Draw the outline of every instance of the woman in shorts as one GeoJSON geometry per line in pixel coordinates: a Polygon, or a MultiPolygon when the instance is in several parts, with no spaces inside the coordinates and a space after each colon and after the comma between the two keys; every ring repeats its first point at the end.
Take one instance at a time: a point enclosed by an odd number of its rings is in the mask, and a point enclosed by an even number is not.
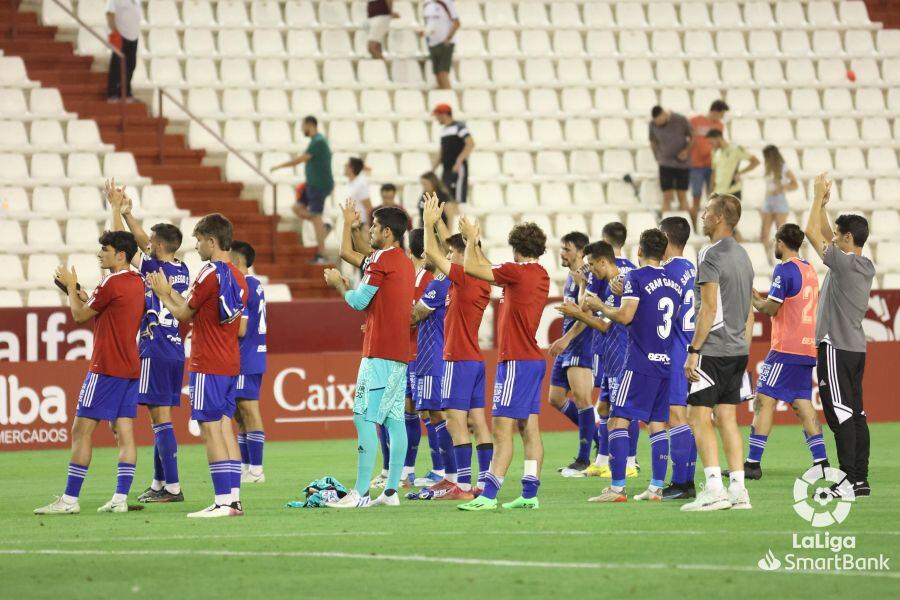
{"type": "Polygon", "coordinates": [[[786,222],[789,211],[789,204],[786,196],[786,192],[797,190],[799,186],[795,175],[788,167],[778,148],[773,145],[768,145],[763,150],[763,155],[765,168],[766,196],[761,212],[762,216],[761,241],[768,251],[771,244],[770,233],[773,223],[776,225],[776,229],[786,222]]]}

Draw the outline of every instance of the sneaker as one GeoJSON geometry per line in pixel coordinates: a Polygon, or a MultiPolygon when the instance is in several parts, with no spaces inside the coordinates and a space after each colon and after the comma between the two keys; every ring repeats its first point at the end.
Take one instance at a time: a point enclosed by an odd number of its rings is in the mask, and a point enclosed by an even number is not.
{"type": "MultiPolygon", "coordinates": [[[[456,484],[446,479],[442,479],[441,481],[421,491],[427,495],[428,499],[441,499],[441,497],[449,493],[454,489],[458,487],[456,484]]],[[[420,492],[420,498],[423,497],[420,492]]]]}
{"type": "Polygon", "coordinates": [[[583,477],[586,476],[581,473],[591,465],[583,462],[575,461],[569,465],[561,470],[560,472],[562,476],[567,478],[576,477],[583,477]]]}
{"type": "Polygon", "coordinates": [[[633,500],[638,501],[651,501],[660,502],[663,498],[661,489],[648,487],[645,491],[640,494],[633,496],[633,500]]]}
{"type": "Polygon", "coordinates": [[[370,484],[370,488],[383,489],[387,482],[387,474],[380,474],[372,480],[370,484]]]}
{"type": "Polygon", "coordinates": [[[863,496],[867,497],[871,495],[871,489],[868,480],[863,480],[854,483],[853,486],[855,497],[859,497],[863,496]]]}
{"type": "Polygon", "coordinates": [[[215,518],[224,517],[239,516],[243,514],[243,511],[235,513],[232,507],[233,506],[213,504],[202,510],[187,514],[187,518],[215,518]]]}
{"type": "Polygon", "coordinates": [[[729,488],[728,497],[732,510],[746,510],[753,509],[749,498],[749,494],[746,488],[742,488],[733,492],[729,488]]]}
{"type": "Polygon", "coordinates": [[[450,488],[445,492],[439,495],[437,494],[432,498],[435,500],[445,500],[468,501],[473,500],[475,497],[471,491],[462,490],[458,485],[454,484],[452,488],[450,488]]]}
{"type": "Polygon", "coordinates": [[[180,502],[184,502],[184,496],[182,490],[175,494],[172,493],[165,489],[153,493],[153,495],[145,498],[143,495],[137,499],[139,502],[148,503],[159,503],[180,502]]]}
{"type": "Polygon", "coordinates": [[[345,509],[346,508],[365,508],[369,506],[371,499],[369,495],[361,496],[357,490],[353,489],[341,499],[335,502],[328,502],[324,505],[329,508],[345,509]]]}
{"type": "Polygon", "coordinates": [[[592,464],[582,471],[585,477],[592,477],[611,478],[611,471],[609,465],[602,465],[592,464]]]}
{"type": "Polygon", "coordinates": [[[236,501],[231,503],[230,508],[232,512],[230,516],[244,516],[244,513],[241,501],[236,501]]]}
{"type": "Polygon", "coordinates": [[[670,483],[667,487],[662,490],[663,501],[692,499],[696,497],[696,491],[693,482],[687,483],[670,483]]]}
{"type": "Polygon", "coordinates": [[[744,476],[746,480],[759,480],[762,478],[762,474],[761,463],[755,462],[746,461],[744,464],[744,476]]]}
{"type": "Polygon", "coordinates": [[[604,488],[600,495],[588,499],[589,502],[602,503],[622,503],[627,501],[627,497],[624,487],[621,491],[617,491],[611,487],[604,488]]]}
{"type": "Polygon", "coordinates": [[[395,493],[389,496],[384,493],[380,495],[368,505],[372,507],[379,506],[400,506],[399,494],[395,493]]]}
{"type": "Polygon", "coordinates": [[[484,491],[484,487],[476,487],[478,486],[471,488],[471,492],[475,498],[479,497],[484,491]]]}
{"type": "Polygon", "coordinates": [[[458,505],[457,508],[464,511],[479,511],[494,510],[498,508],[498,503],[496,499],[490,499],[483,496],[480,496],[466,503],[458,505]]]}
{"type": "Polygon", "coordinates": [[[413,482],[414,486],[419,487],[427,487],[439,482],[445,478],[438,474],[433,471],[429,471],[424,477],[419,478],[415,478],[413,482]]]}
{"type": "Polygon", "coordinates": [[[138,496],[137,501],[143,503],[156,501],[153,499],[161,494],[163,490],[154,490],[150,487],[145,490],[138,496]]]}
{"type": "Polygon", "coordinates": [[[528,509],[537,510],[540,506],[539,501],[537,497],[529,498],[520,497],[512,501],[502,504],[502,508],[507,509],[528,509]]]}
{"type": "Polygon", "coordinates": [[[56,497],[55,501],[45,506],[34,509],[33,513],[39,515],[51,515],[72,514],[76,514],[80,513],[80,507],[78,502],[72,503],[71,504],[66,502],[60,497],[56,497]]]}
{"type": "Polygon", "coordinates": [[[566,466],[560,467],[557,469],[557,472],[561,473],[567,469],[572,469],[574,464],[575,465],[580,464],[576,457],[574,457],[572,463],[566,466]]]}
{"type": "Polygon", "coordinates": [[[634,467],[630,467],[626,468],[626,478],[637,478],[639,475],[640,469],[639,465],[635,465],[634,467]]]}
{"type": "Polygon", "coordinates": [[[680,510],[687,512],[701,512],[727,509],[731,509],[731,503],[728,497],[728,494],[724,488],[720,488],[715,491],[709,488],[705,488],[699,493],[694,501],[682,505],[680,510]]]}
{"type": "Polygon", "coordinates": [[[257,475],[252,474],[249,470],[241,474],[241,483],[254,483],[258,484],[265,483],[266,479],[265,474],[261,472],[257,475]]]}
{"type": "Polygon", "coordinates": [[[401,488],[413,488],[415,485],[415,481],[416,479],[414,474],[410,474],[407,478],[401,481],[401,488]]]}
{"type": "Polygon", "coordinates": [[[127,500],[117,501],[111,499],[111,500],[106,503],[97,509],[97,513],[124,513],[128,512],[127,500]]]}

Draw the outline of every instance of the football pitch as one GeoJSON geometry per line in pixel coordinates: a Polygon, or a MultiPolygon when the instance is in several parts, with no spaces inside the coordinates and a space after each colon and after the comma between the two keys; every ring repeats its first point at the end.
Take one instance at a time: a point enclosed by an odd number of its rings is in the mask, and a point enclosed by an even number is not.
{"type": "MultiPolygon", "coordinates": [[[[888,556],[890,571],[789,572],[789,555],[823,559],[836,556],[829,548],[794,548],[794,533],[800,544],[824,540],[824,530],[815,530],[793,511],[794,479],[808,467],[810,458],[799,426],[777,426],[768,440],[762,481],[747,482],[754,510],[682,514],[677,503],[596,505],[585,501],[609,482],[598,479],[562,479],[555,468],[569,462],[576,445],[575,432],[546,434],[539,510],[462,513],[449,501],[404,501],[402,507],[344,510],[283,508],[309,480],[332,474],[349,487],[355,479],[355,441],[266,443],[266,484],[243,487],[244,518],[188,520],[184,514],[208,505],[213,494],[202,445],[180,447],[181,479],[187,502],[152,506],[125,514],[97,514],[95,509],[109,498],[115,485],[116,450],[97,449],[81,497],[82,515],[39,517],[30,513],[63,491],[68,451],[0,453],[0,579],[4,598],[175,598],[420,597],[424,595],[506,598],[513,597],[650,597],[797,598],[893,597],[900,587],[900,451],[900,424],[872,424],[871,497],[858,499],[844,522],[828,529],[832,544],[837,536],[854,536],[855,548],[839,550],[857,557],[888,556]],[[770,552],[783,565],[774,572],[763,571],[757,563],[770,552]]],[[[649,449],[644,429],[639,454],[641,477],[629,480],[629,494],[641,492],[649,480],[649,449]]],[[[499,499],[505,502],[520,494],[521,445],[499,499]]],[[[151,472],[150,449],[141,448],[131,500],[147,485],[151,472]]],[[[425,473],[430,460],[423,435],[418,472],[425,473]]],[[[831,433],[825,432],[830,458],[835,457],[831,433]]]]}

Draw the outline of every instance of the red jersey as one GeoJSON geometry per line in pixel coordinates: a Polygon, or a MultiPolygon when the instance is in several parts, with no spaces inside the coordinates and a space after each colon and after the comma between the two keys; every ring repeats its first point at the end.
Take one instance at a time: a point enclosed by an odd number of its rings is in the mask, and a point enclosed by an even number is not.
{"type": "Polygon", "coordinates": [[[393,246],[373,253],[368,261],[362,283],[377,287],[377,292],[366,308],[366,327],[363,348],[363,356],[380,358],[407,363],[410,356],[410,324],[415,288],[415,269],[411,261],[401,248],[393,246]]]}
{"type": "Polygon", "coordinates": [[[140,377],[140,368],[137,338],[143,316],[145,303],[144,296],[145,291],[143,279],[136,271],[124,270],[108,274],[102,279],[85,305],[98,312],[94,326],[94,343],[89,372],[127,379],[134,379],[140,377]]]}
{"type": "MultiPolygon", "coordinates": [[[[413,301],[413,306],[421,299],[428,285],[434,278],[433,273],[422,267],[415,275],[415,287],[413,301]]],[[[417,326],[410,327],[410,361],[416,360],[417,348],[417,326]]]]}
{"type": "Polygon", "coordinates": [[[709,140],[705,137],[708,131],[715,129],[720,131],[724,131],[724,123],[721,121],[714,121],[703,115],[696,115],[689,120],[693,131],[693,143],[691,151],[691,166],[696,167],[711,167],[712,157],[712,148],[709,140]]]}
{"type": "Polygon", "coordinates": [[[444,360],[451,361],[483,360],[478,341],[478,334],[484,311],[490,300],[490,284],[484,281],[466,274],[463,267],[458,264],[452,264],[448,276],[451,282],[448,296],[445,323],[444,360]]]}
{"type": "MultiPolygon", "coordinates": [[[[210,261],[199,272],[188,293],[187,300],[189,307],[195,310],[189,366],[190,372],[218,375],[235,376],[240,374],[239,332],[241,318],[236,319],[225,325],[220,325],[219,300],[219,284],[215,266],[210,261]]],[[[242,305],[246,306],[249,290],[244,275],[232,263],[226,263],[241,289],[242,305]]]]}
{"type": "Polygon", "coordinates": [[[538,346],[535,337],[549,293],[549,277],[543,266],[536,262],[508,262],[492,267],[493,276],[497,284],[503,287],[497,332],[499,356],[497,361],[502,362],[512,360],[542,360],[545,356],[538,346]]]}

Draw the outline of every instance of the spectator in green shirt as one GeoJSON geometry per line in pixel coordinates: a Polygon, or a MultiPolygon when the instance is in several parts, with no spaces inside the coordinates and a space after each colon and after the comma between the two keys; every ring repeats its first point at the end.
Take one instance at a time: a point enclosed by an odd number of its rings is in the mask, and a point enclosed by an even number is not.
{"type": "Polygon", "coordinates": [[[313,224],[316,237],[317,253],[312,262],[316,264],[326,264],[324,240],[330,230],[325,224],[322,218],[325,201],[334,189],[334,181],[332,173],[332,154],[326,138],[319,132],[317,119],[311,115],[303,119],[302,132],[310,141],[305,152],[297,158],[275,166],[270,170],[273,172],[278,169],[291,167],[305,163],[305,181],[299,199],[291,210],[302,220],[308,220],[313,224]]]}
{"type": "Polygon", "coordinates": [[[717,129],[710,129],[706,135],[714,152],[712,160],[712,192],[719,194],[730,194],[741,200],[742,182],[742,175],[757,167],[760,163],[759,159],[737,144],[730,144],[725,140],[721,131],[717,129]],[[743,161],[750,161],[744,169],[738,169],[743,161]]]}

